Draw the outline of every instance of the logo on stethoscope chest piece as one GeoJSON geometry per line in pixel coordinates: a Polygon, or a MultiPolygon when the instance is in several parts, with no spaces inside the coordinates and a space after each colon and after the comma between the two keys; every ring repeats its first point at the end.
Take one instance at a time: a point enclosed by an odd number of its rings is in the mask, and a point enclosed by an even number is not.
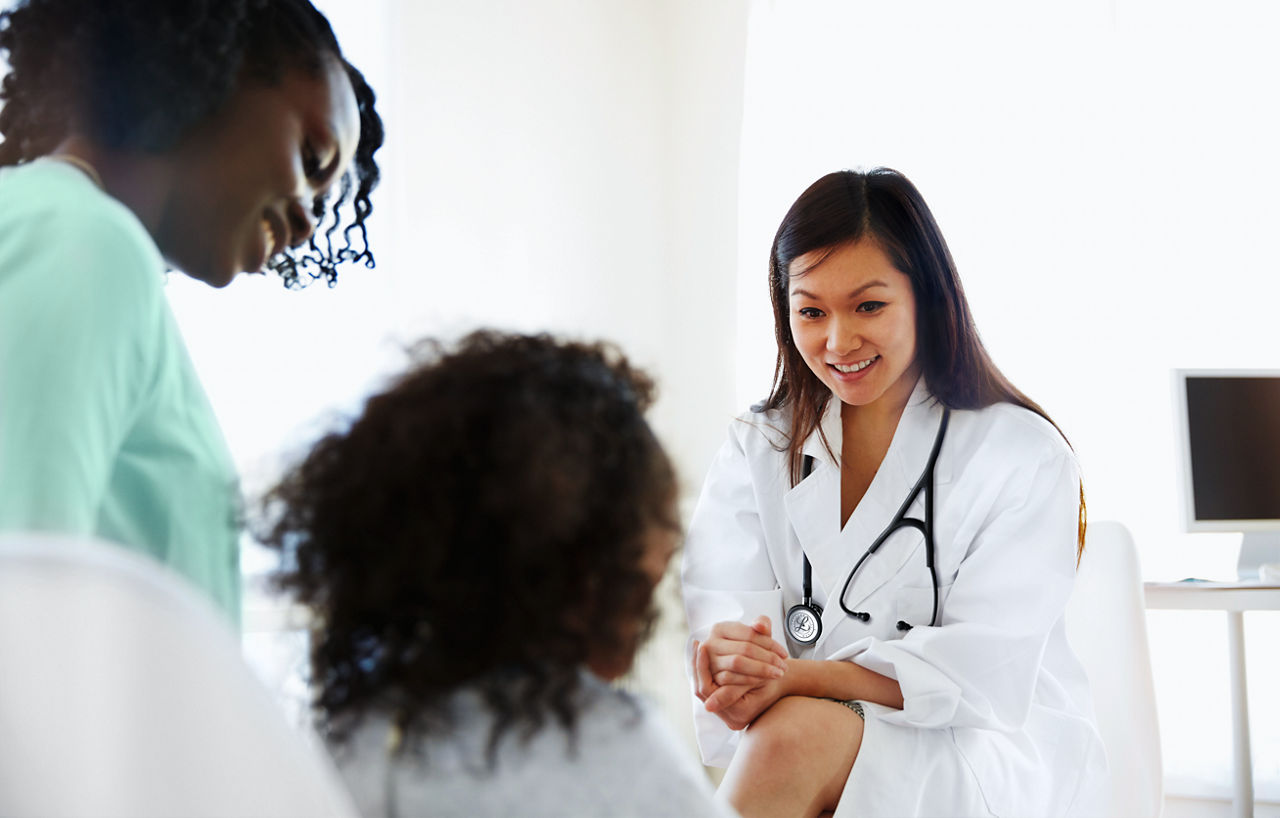
{"type": "Polygon", "coordinates": [[[821,631],[820,614],[816,607],[811,605],[796,605],[788,613],[786,619],[786,628],[789,635],[794,641],[803,644],[810,644],[816,640],[821,631]]]}

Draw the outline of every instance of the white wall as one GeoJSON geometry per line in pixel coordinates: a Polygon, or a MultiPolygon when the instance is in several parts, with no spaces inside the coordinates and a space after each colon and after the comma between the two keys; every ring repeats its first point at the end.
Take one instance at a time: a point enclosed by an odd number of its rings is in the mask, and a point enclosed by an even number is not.
{"type": "Polygon", "coordinates": [[[270,474],[282,440],[304,441],[316,427],[304,421],[326,408],[350,405],[400,360],[400,346],[424,335],[456,335],[479,325],[609,338],[660,377],[662,392],[655,419],[695,489],[732,409],[733,310],[736,221],[735,203],[746,7],[732,0],[582,0],[346,3],[324,2],[347,49],[378,90],[388,134],[371,231],[378,268],[346,270],[333,291],[318,285],[303,293],[282,292],[276,280],[244,278],[218,293],[175,276],[170,293],[232,444],[251,476],[270,474]]]}
{"type": "MultiPolygon", "coordinates": [[[[1180,532],[1168,370],[1175,366],[1280,367],[1273,309],[1280,287],[1268,242],[1280,215],[1277,119],[1272,113],[1280,22],[1265,3],[1126,0],[869,3],[717,0],[477,0],[465,3],[327,0],[347,50],[381,94],[390,137],[381,158],[387,173],[372,228],[379,269],[348,272],[337,288],[285,294],[274,280],[244,280],[218,293],[175,277],[171,290],[180,319],[251,487],[271,474],[283,443],[308,441],[327,409],[352,406],[383,373],[399,365],[398,345],[417,336],[491,325],[614,338],[661,379],[663,396],[654,417],[693,491],[730,415],[766,393],[773,360],[764,260],[777,220],[804,186],[831,168],[880,164],[897,166],[919,183],[952,244],[981,330],[999,365],[1067,429],[1084,465],[1092,516],[1126,521],[1140,542],[1148,577],[1227,576],[1234,560],[1233,538],[1180,532]]],[[[1192,790],[1225,789],[1229,760],[1224,628],[1216,616],[1161,612],[1150,617],[1168,769],[1192,790]]],[[[1249,615],[1256,772],[1260,794],[1280,797],[1280,705],[1276,615],[1249,615]]],[[[669,621],[640,675],[683,713],[678,673],[668,661],[680,637],[669,621]]]]}
{"type": "MultiPolygon", "coordinates": [[[[733,412],[738,156],[748,6],[735,0],[469,0],[465,2],[322,1],[347,52],[378,92],[389,139],[379,158],[385,174],[369,229],[378,267],[344,271],[336,287],[285,293],[275,279],[243,278],[219,292],[176,275],[170,278],[170,298],[253,497],[276,474],[280,464],[403,363],[402,346],[425,335],[453,336],[482,325],[613,340],[660,380],[654,423],[679,466],[687,494],[695,492],[733,412]]],[[[635,683],[663,703],[678,726],[688,732],[688,703],[679,661],[684,642],[677,590],[669,581],[660,591],[670,610],[639,666],[635,683]]],[[[251,633],[245,643],[251,659],[296,707],[299,642],[251,633]]],[[[251,573],[270,567],[271,557],[247,546],[245,565],[251,573]]]]}
{"type": "MultiPolygon", "coordinates": [[[[1273,103],[1280,67],[1280,17],[1272,4],[1239,0],[1218,3],[1117,0],[853,2],[761,2],[751,18],[743,149],[741,250],[743,291],[761,280],[770,237],[786,208],[806,185],[830,169],[884,164],[907,172],[930,202],[954,252],[983,337],[1000,367],[1059,421],[1080,455],[1092,518],[1122,520],[1135,532],[1148,578],[1233,577],[1237,537],[1181,532],[1170,370],[1175,367],[1280,368],[1275,304],[1280,293],[1273,239],[1280,216],[1280,122],[1273,103]]],[[[1227,707],[1225,625],[1222,615],[1158,611],[1149,618],[1170,789],[1225,792],[1230,779],[1230,723],[1227,707]]],[[[1280,617],[1266,612],[1247,616],[1256,780],[1259,794],[1280,799],[1280,617]]],[[[739,403],[760,392],[772,359],[768,306],[761,298],[742,307],[739,403]]]]}

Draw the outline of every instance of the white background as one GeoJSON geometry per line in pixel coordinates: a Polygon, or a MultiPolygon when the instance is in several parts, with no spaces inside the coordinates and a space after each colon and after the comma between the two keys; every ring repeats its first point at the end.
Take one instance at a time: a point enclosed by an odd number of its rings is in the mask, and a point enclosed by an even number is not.
{"type": "MultiPolygon", "coordinates": [[[[660,377],[663,396],[654,419],[680,464],[692,495],[731,415],[767,392],[773,364],[772,331],[764,280],[769,241],[783,212],[809,182],[831,169],[888,164],[910,175],[931,204],[957,259],[979,327],[998,365],[1067,430],[1083,465],[1092,517],[1124,521],[1136,535],[1148,578],[1232,575],[1236,537],[1181,532],[1170,376],[1172,367],[1280,367],[1274,312],[1280,286],[1271,249],[1280,207],[1274,86],[1280,22],[1264,3],[1047,2],[741,3],[728,0],[348,3],[325,2],[349,53],[380,92],[389,135],[373,230],[378,269],[348,271],[337,288],[286,294],[274,280],[243,280],[219,293],[174,277],[173,300],[251,489],[273,474],[279,453],[298,447],[401,362],[400,346],[424,334],[454,334],[482,325],[612,338],[660,377]]],[[[1173,793],[1225,794],[1231,775],[1223,616],[1157,611],[1149,617],[1169,785],[1173,793]]],[[[1280,798],[1280,616],[1247,615],[1256,781],[1259,797],[1280,798]]],[[[688,718],[672,654],[679,642],[674,616],[639,673],[677,719],[688,718]]]]}
{"type": "MultiPolygon", "coordinates": [[[[427,333],[451,335],[482,325],[615,339],[662,382],[655,423],[682,468],[687,495],[693,494],[732,414],[766,393],[774,361],[764,265],[776,222],[807,183],[833,168],[888,165],[906,172],[923,191],[951,244],[983,337],[999,366],[1066,429],[1081,459],[1093,518],[1122,520],[1135,533],[1149,579],[1231,576],[1237,537],[1181,532],[1170,376],[1173,367],[1280,368],[1275,311],[1280,284],[1273,246],[1280,209],[1276,90],[1280,17],[1263,1],[1116,0],[829,2],[746,0],[324,0],[344,47],[378,91],[389,134],[371,230],[378,268],[346,271],[337,288],[285,293],[274,279],[243,278],[221,292],[173,275],[170,298],[252,494],[321,429],[335,422],[402,362],[401,347],[427,333]]],[[[1225,631],[1221,615],[1155,611],[1149,618],[1169,789],[1176,793],[1225,794],[1230,780],[1225,631]]],[[[1280,801],[1280,615],[1247,615],[1256,782],[1259,796],[1280,801]]],[[[643,658],[639,682],[687,722],[676,652],[682,642],[676,613],[643,658]]],[[[259,571],[270,561],[250,551],[245,566],[259,571]]]]}

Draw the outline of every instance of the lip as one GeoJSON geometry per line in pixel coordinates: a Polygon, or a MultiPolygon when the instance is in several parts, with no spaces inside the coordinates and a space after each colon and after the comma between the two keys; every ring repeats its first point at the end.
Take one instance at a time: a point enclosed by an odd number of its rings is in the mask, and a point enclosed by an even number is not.
{"type": "MultiPolygon", "coordinates": [[[[854,383],[864,378],[870,373],[877,368],[883,357],[877,354],[871,359],[871,363],[860,370],[848,373],[842,372],[836,368],[834,363],[828,362],[827,365],[828,371],[838,382],[845,383],[854,383]]],[[[851,361],[847,363],[839,362],[842,366],[852,365],[861,361],[851,361]]]]}
{"type": "Polygon", "coordinates": [[[264,268],[269,260],[284,251],[288,244],[288,230],[287,223],[275,210],[267,209],[260,215],[259,229],[263,221],[269,226],[274,240],[271,246],[265,246],[264,240],[263,255],[259,269],[264,268]]]}
{"type": "Polygon", "coordinates": [[[289,244],[289,222],[273,210],[267,210],[262,216],[271,227],[271,236],[275,237],[275,244],[268,248],[268,259],[280,255],[289,244]]]}

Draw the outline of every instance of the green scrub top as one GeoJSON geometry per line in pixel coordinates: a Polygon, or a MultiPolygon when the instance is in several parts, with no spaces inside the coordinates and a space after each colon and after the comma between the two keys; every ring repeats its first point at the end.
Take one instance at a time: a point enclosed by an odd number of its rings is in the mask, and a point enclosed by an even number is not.
{"type": "Polygon", "coordinates": [[[51,531],[94,535],[153,556],[199,586],[238,626],[240,613],[239,493],[233,461],[176,325],[163,290],[164,261],[148,233],[130,210],[100,190],[81,170],[57,160],[44,159],[0,170],[0,531],[51,531]]]}

